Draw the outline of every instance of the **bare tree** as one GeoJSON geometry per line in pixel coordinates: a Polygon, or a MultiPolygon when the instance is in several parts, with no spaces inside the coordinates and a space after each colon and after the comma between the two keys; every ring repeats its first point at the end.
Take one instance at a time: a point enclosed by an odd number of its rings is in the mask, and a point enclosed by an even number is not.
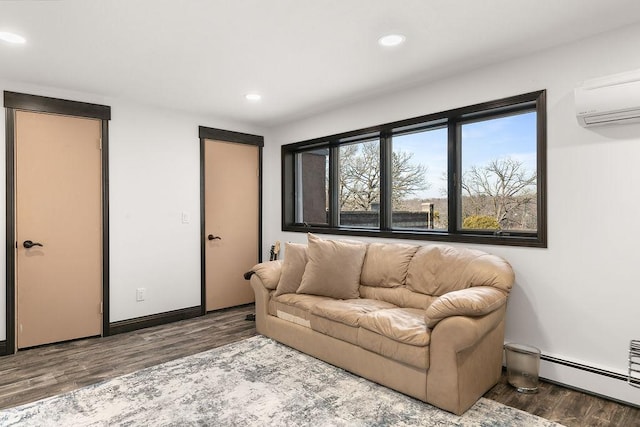
{"type": "Polygon", "coordinates": [[[370,210],[372,203],[379,202],[380,188],[380,170],[378,146],[377,142],[372,141],[359,144],[352,144],[340,147],[339,165],[340,205],[340,210],[370,210]]]}
{"type": "MultiPolygon", "coordinates": [[[[475,215],[489,215],[494,217],[503,229],[514,228],[532,228],[531,219],[526,220],[527,212],[533,211],[531,207],[536,201],[536,187],[537,177],[535,172],[528,171],[524,166],[523,162],[508,157],[501,159],[495,159],[483,166],[473,166],[464,172],[461,183],[463,194],[462,204],[464,217],[475,215]]],[[[535,221],[535,216],[530,217],[535,221]]]]}
{"type": "MultiPolygon", "coordinates": [[[[340,173],[339,181],[340,206],[341,210],[371,210],[373,203],[380,203],[380,157],[378,140],[368,142],[341,146],[339,163],[340,173]]],[[[398,202],[418,191],[429,189],[430,185],[425,179],[427,167],[423,165],[411,163],[413,153],[405,152],[392,152],[392,201],[394,205],[398,202]]]]}
{"type": "Polygon", "coordinates": [[[396,210],[400,204],[409,197],[420,191],[428,190],[432,185],[425,179],[428,169],[426,165],[412,163],[413,153],[404,151],[394,151],[392,154],[392,192],[391,197],[392,205],[396,210]]]}

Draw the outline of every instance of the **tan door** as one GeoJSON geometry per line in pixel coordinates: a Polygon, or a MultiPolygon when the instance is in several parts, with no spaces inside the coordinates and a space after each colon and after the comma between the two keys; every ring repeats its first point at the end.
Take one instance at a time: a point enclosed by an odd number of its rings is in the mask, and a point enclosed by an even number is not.
{"type": "Polygon", "coordinates": [[[101,120],[17,111],[15,124],[16,158],[16,235],[17,343],[19,348],[101,334],[102,258],[101,244],[102,226],[101,203],[101,157],[100,148],[101,120]],[[28,249],[29,240],[35,245],[28,249]]]}
{"type": "Polygon", "coordinates": [[[254,295],[248,283],[243,278],[243,274],[258,262],[259,210],[259,147],[251,145],[209,140],[205,140],[205,237],[206,307],[207,311],[254,302],[254,295]]]}

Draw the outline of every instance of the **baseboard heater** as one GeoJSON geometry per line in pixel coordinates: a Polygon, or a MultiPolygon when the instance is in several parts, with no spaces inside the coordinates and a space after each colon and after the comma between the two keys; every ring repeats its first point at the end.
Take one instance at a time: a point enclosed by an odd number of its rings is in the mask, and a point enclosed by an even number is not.
{"type": "MultiPolygon", "coordinates": [[[[623,374],[575,362],[541,354],[540,359],[547,362],[557,364],[571,368],[580,370],[628,383],[633,386],[640,388],[640,376],[636,377],[631,375],[632,373],[631,369],[637,370],[634,373],[640,373],[640,348],[639,346],[638,353],[634,355],[633,369],[632,364],[631,350],[630,352],[629,361],[630,370],[628,375],[623,374]]],[[[548,378],[541,377],[544,381],[564,387],[572,389],[591,395],[602,398],[625,405],[640,409],[640,405],[634,404],[628,401],[618,399],[611,396],[604,395],[596,392],[578,387],[548,378]]],[[[640,345],[640,341],[636,341],[637,345],[640,345]]]]}
{"type": "Polygon", "coordinates": [[[640,388],[640,340],[631,340],[630,344],[628,364],[628,384],[636,388],[640,388]]]}
{"type": "Polygon", "coordinates": [[[626,375],[570,361],[542,354],[541,353],[540,359],[551,363],[554,363],[573,368],[619,380],[624,381],[635,387],[640,388],[640,340],[631,340],[630,345],[628,361],[628,374],[626,375]]]}
{"type": "Polygon", "coordinates": [[[552,363],[554,363],[573,368],[600,375],[619,380],[627,382],[628,378],[626,375],[582,364],[571,361],[565,360],[542,354],[539,359],[552,363]]]}

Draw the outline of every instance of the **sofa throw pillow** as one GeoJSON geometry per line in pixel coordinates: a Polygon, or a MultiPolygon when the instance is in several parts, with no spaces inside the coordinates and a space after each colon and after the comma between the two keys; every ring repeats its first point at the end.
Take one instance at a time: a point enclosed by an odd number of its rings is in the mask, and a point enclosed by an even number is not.
{"type": "Polygon", "coordinates": [[[362,270],[361,279],[361,284],[366,286],[394,288],[404,285],[407,274],[407,269],[412,258],[418,249],[417,245],[382,243],[370,243],[368,246],[362,270]]]}
{"type": "Polygon", "coordinates": [[[312,234],[308,234],[308,261],[297,293],[332,297],[338,299],[350,299],[359,297],[360,276],[367,246],[363,243],[327,240],[323,240],[312,234]]]}
{"type": "Polygon", "coordinates": [[[301,282],[307,261],[307,245],[292,243],[285,243],[285,251],[281,275],[274,296],[290,293],[296,293],[301,282]]]}

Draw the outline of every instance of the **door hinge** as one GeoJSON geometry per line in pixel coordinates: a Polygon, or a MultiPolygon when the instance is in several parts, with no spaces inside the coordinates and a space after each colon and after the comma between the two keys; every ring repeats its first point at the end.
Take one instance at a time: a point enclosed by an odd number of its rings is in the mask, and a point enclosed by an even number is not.
{"type": "Polygon", "coordinates": [[[103,314],[103,303],[102,301],[100,302],[99,313],[102,314],[103,314]]]}
{"type": "Polygon", "coordinates": [[[99,141],[99,150],[102,150],[102,138],[100,138],[99,141]]]}

